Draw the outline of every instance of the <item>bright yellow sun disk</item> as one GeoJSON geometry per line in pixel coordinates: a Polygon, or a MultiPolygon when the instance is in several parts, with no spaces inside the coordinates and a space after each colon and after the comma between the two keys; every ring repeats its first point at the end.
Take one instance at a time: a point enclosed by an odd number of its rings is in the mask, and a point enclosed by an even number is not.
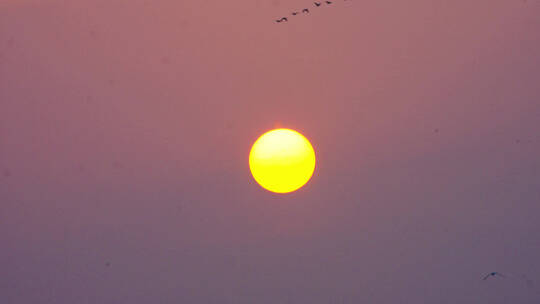
{"type": "Polygon", "coordinates": [[[286,193],[294,191],[298,189],[307,183],[313,174],[315,167],[315,153],[313,148],[309,141],[301,134],[295,131],[288,129],[275,129],[264,134],[254,143],[249,156],[249,163],[251,172],[255,180],[264,188],[270,191],[278,193],[286,193]]]}

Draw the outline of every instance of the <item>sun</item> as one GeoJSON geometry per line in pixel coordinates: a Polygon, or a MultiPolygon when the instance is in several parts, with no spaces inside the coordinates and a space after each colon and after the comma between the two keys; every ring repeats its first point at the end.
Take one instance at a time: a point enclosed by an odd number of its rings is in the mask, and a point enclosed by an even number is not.
{"type": "Polygon", "coordinates": [[[269,191],[277,193],[287,193],[295,191],[305,185],[310,179],[314,172],[316,159],[314,149],[308,140],[301,134],[296,131],[289,129],[276,129],[265,133],[256,140],[251,149],[249,157],[249,164],[252,175],[259,185],[269,191]]]}

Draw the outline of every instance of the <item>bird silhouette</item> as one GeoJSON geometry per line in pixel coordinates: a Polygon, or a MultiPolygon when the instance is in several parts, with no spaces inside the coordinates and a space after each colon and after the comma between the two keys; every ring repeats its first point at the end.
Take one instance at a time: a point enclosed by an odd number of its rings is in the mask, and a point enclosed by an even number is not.
{"type": "MultiPolygon", "coordinates": [[[[313,2],[315,7],[320,7],[324,2],[327,6],[328,5],[332,4],[336,1],[332,0],[319,0],[313,2]]],[[[300,11],[293,11],[290,13],[292,16],[296,16],[300,14],[309,13],[310,13],[310,10],[307,8],[305,8],[300,11]]],[[[287,17],[283,17],[274,21],[278,23],[285,21],[289,21],[287,17]]],[[[351,0],[343,0],[348,2],[351,0]]]]}
{"type": "Polygon", "coordinates": [[[504,278],[506,277],[500,273],[496,272],[492,272],[488,274],[482,279],[485,280],[489,278],[489,277],[500,276],[504,278]]]}

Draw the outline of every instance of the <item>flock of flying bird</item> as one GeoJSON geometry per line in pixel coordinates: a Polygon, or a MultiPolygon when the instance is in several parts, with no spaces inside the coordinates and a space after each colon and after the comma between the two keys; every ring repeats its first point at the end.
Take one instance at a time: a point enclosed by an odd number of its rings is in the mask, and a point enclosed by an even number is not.
{"type": "MultiPolygon", "coordinates": [[[[295,16],[301,13],[310,13],[309,9],[308,8],[304,8],[301,12],[297,11],[292,12],[291,15],[295,16]]],[[[287,17],[283,17],[274,21],[278,23],[285,21],[286,21],[287,23],[288,19],[287,17]]],[[[320,7],[323,3],[321,2],[314,2],[315,7],[320,7]]],[[[325,5],[329,5],[333,3],[332,1],[325,1],[323,2],[327,4],[325,5]]],[[[347,1],[349,0],[345,0],[343,1],[347,1]]]]}

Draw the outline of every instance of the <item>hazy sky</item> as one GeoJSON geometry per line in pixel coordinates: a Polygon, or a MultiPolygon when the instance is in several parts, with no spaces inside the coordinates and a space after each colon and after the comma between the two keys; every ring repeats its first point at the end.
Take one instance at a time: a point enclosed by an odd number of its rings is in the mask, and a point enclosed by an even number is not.
{"type": "Polygon", "coordinates": [[[540,2],[536,0],[444,0],[336,1],[330,6],[315,8],[310,0],[192,0],[132,0],[58,1],[0,0],[0,299],[3,304],[52,303],[66,304],[229,303],[233,304],[322,303],[539,303],[540,293],[540,2]],[[265,191],[254,182],[248,168],[248,150],[260,134],[277,126],[297,129],[310,139],[317,153],[317,168],[311,181],[302,190],[283,196],[265,191]],[[307,6],[312,12],[279,24],[273,20],[307,6]],[[490,271],[500,271],[509,277],[480,280],[490,271]]]}

